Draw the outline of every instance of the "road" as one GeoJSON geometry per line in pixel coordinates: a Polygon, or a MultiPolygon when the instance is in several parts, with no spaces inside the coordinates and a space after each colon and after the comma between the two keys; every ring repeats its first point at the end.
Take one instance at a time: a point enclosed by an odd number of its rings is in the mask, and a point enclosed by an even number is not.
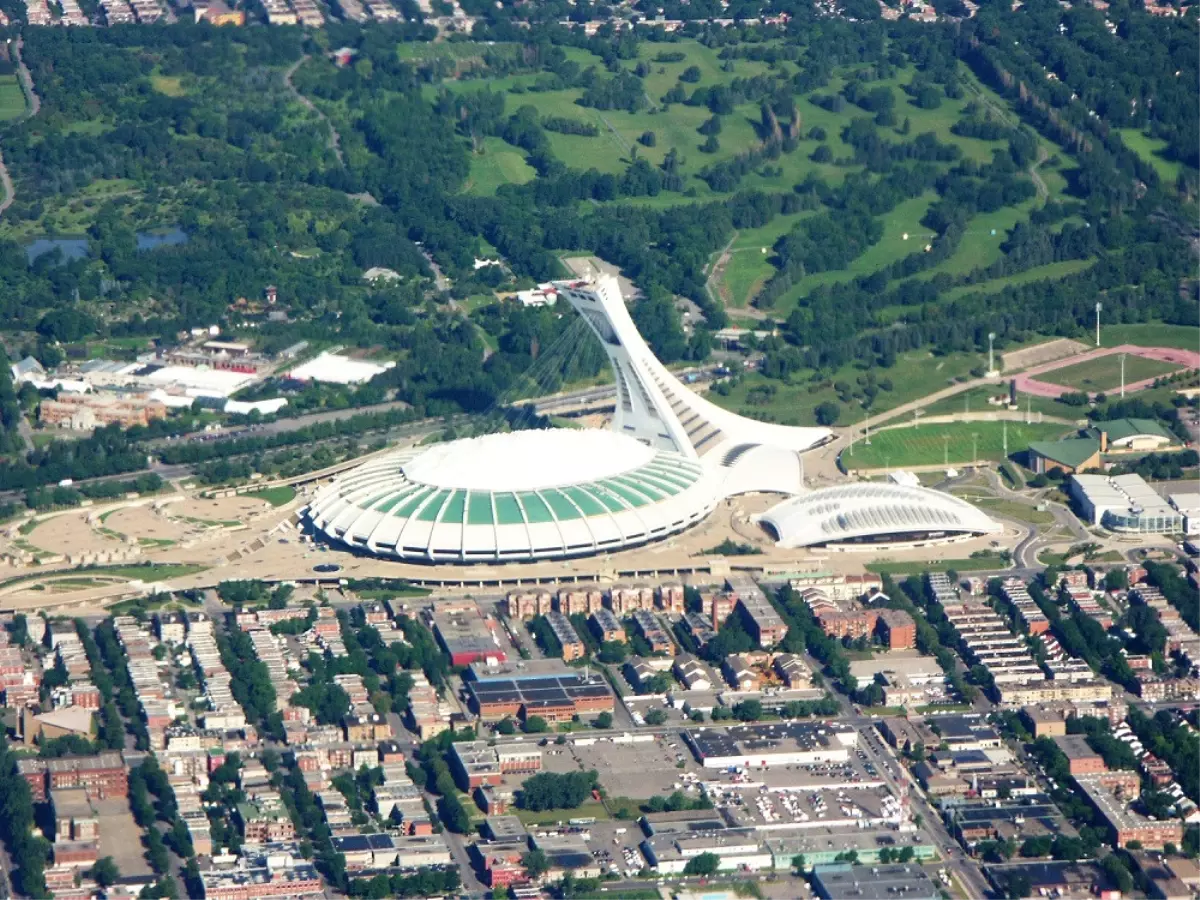
{"type": "MultiPolygon", "coordinates": [[[[17,121],[22,121],[37,115],[40,110],[41,101],[34,88],[31,74],[21,56],[21,51],[23,47],[23,38],[18,38],[13,47],[14,56],[17,62],[18,76],[25,94],[28,107],[26,111],[17,121]]],[[[7,167],[0,154],[0,184],[3,188],[4,198],[0,202],[0,216],[15,202],[15,187],[7,167]]]]}
{"type": "Polygon", "coordinates": [[[292,84],[292,79],[296,71],[311,58],[306,53],[285,71],[283,78],[284,84],[297,100],[307,109],[315,114],[327,127],[329,131],[328,146],[337,159],[340,166],[345,169],[345,162],[340,145],[340,136],[336,129],[323,111],[318,108],[292,84]]]}

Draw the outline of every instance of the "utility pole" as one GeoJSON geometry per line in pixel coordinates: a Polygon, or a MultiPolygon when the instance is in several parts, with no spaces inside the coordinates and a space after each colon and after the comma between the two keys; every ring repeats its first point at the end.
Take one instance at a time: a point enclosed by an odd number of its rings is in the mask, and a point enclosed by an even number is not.
{"type": "Polygon", "coordinates": [[[1103,306],[1102,302],[1095,302],[1095,315],[1096,319],[1095,330],[1095,346],[1099,347],[1101,343],[1100,332],[1100,316],[1103,306]]]}
{"type": "Polygon", "coordinates": [[[1123,353],[1120,356],[1120,397],[1125,398],[1125,363],[1127,354],[1123,353]]]}

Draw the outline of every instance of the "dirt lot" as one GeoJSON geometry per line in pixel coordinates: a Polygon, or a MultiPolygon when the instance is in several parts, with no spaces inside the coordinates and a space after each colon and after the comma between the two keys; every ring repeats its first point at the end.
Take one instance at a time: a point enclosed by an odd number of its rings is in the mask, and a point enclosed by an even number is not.
{"type": "Polygon", "coordinates": [[[141,838],[142,831],[137,825],[130,811],[127,800],[123,798],[112,798],[101,801],[92,801],[98,815],[100,835],[99,846],[99,857],[112,856],[123,876],[138,875],[153,875],[152,870],[145,859],[141,838]]]}
{"type": "Polygon", "coordinates": [[[253,518],[272,509],[269,503],[260,499],[244,496],[236,496],[217,499],[190,498],[182,502],[170,504],[165,511],[169,516],[186,520],[191,519],[215,523],[230,523],[235,522],[246,524],[253,518]]]}
{"type": "Polygon", "coordinates": [[[184,538],[188,532],[184,525],[167,519],[165,514],[169,514],[171,507],[167,507],[163,512],[156,512],[149,506],[138,506],[120,509],[107,516],[104,521],[104,527],[116,532],[135,538],[141,538],[178,541],[184,538]]]}
{"type": "Polygon", "coordinates": [[[88,511],[54,516],[39,524],[27,538],[31,544],[48,552],[75,555],[80,554],[123,549],[127,546],[123,541],[103,535],[87,523],[88,511]]]}

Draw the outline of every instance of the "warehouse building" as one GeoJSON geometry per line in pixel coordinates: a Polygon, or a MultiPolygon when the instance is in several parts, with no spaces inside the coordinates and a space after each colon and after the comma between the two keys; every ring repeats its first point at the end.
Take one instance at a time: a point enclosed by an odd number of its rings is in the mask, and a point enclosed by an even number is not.
{"type": "Polygon", "coordinates": [[[832,722],[789,722],[731,727],[723,731],[711,730],[685,732],[685,739],[705,768],[716,769],[735,767],[760,768],[828,762],[844,762],[850,758],[850,751],[857,746],[858,731],[850,727],[832,722]]]}

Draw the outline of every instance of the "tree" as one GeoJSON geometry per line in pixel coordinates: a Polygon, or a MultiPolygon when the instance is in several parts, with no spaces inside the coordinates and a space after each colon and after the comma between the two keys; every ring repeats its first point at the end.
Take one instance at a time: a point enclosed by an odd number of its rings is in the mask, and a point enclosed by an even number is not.
{"type": "Polygon", "coordinates": [[[791,866],[798,872],[802,872],[806,866],[806,860],[804,854],[795,854],[791,860],[791,866]]]}
{"type": "Polygon", "coordinates": [[[1116,854],[1107,854],[1100,863],[1105,872],[1112,880],[1122,895],[1128,895],[1132,892],[1134,885],[1132,876],[1121,857],[1116,854]]]}
{"type": "Polygon", "coordinates": [[[814,415],[817,423],[823,426],[832,426],[837,422],[841,414],[841,407],[836,403],[832,401],[824,401],[814,409],[814,415]]]}
{"type": "Polygon", "coordinates": [[[690,859],[685,866],[683,874],[690,876],[710,876],[718,872],[721,860],[717,854],[705,852],[690,859]]]}
{"type": "Polygon", "coordinates": [[[543,811],[553,809],[573,809],[579,807],[598,786],[598,776],[596,770],[582,771],[565,773],[541,772],[525,780],[517,794],[517,804],[520,808],[535,811],[543,811]]]}
{"type": "Polygon", "coordinates": [[[666,711],[660,708],[656,708],[648,711],[644,717],[646,724],[653,726],[659,726],[665,723],[667,719],[666,711]]]}
{"type": "Polygon", "coordinates": [[[612,727],[613,723],[613,718],[612,714],[606,711],[603,711],[597,715],[594,723],[597,728],[607,729],[612,727]]]}
{"type": "Polygon", "coordinates": [[[544,733],[549,731],[549,726],[546,720],[539,716],[531,716],[526,719],[524,726],[525,733],[544,733]]]}
{"type": "Polygon", "coordinates": [[[509,718],[505,718],[496,724],[496,732],[502,735],[511,735],[515,733],[516,729],[514,722],[509,718]]]}
{"type": "Polygon", "coordinates": [[[734,717],[740,721],[750,722],[760,720],[763,715],[763,710],[762,703],[756,699],[747,699],[734,705],[733,710],[734,717]]]}
{"type": "Polygon", "coordinates": [[[1007,897],[1011,900],[1023,900],[1031,895],[1032,888],[1031,879],[1026,875],[1022,873],[1017,873],[1009,876],[1007,883],[1007,897]]]}
{"type": "Polygon", "coordinates": [[[544,875],[550,868],[550,862],[544,851],[535,849],[524,854],[521,859],[522,864],[525,869],[528,876],[532,879],[537,879],[544,875]]]}
{"type": "Polygon", "coordinates": [[[601,644],[597,657],[600,662],[610,664],[618,664],[624,662],[628,653],[627,645],[623,642],[619,641],[606,641],[601,644]]]}
{"type": "Polygon", "coordinates": [[[648,130],[639,135],[638,142],[647,147],[655,147],[657,142],[655,131],[648,130]]]}
{"type": "Polygon", "coordinates": [[[106,856],[97,860],[90,870],[90,877],[102,887],[107,887],[115,883],[121,877],[119,869],[112,856],[106,856]]]}

